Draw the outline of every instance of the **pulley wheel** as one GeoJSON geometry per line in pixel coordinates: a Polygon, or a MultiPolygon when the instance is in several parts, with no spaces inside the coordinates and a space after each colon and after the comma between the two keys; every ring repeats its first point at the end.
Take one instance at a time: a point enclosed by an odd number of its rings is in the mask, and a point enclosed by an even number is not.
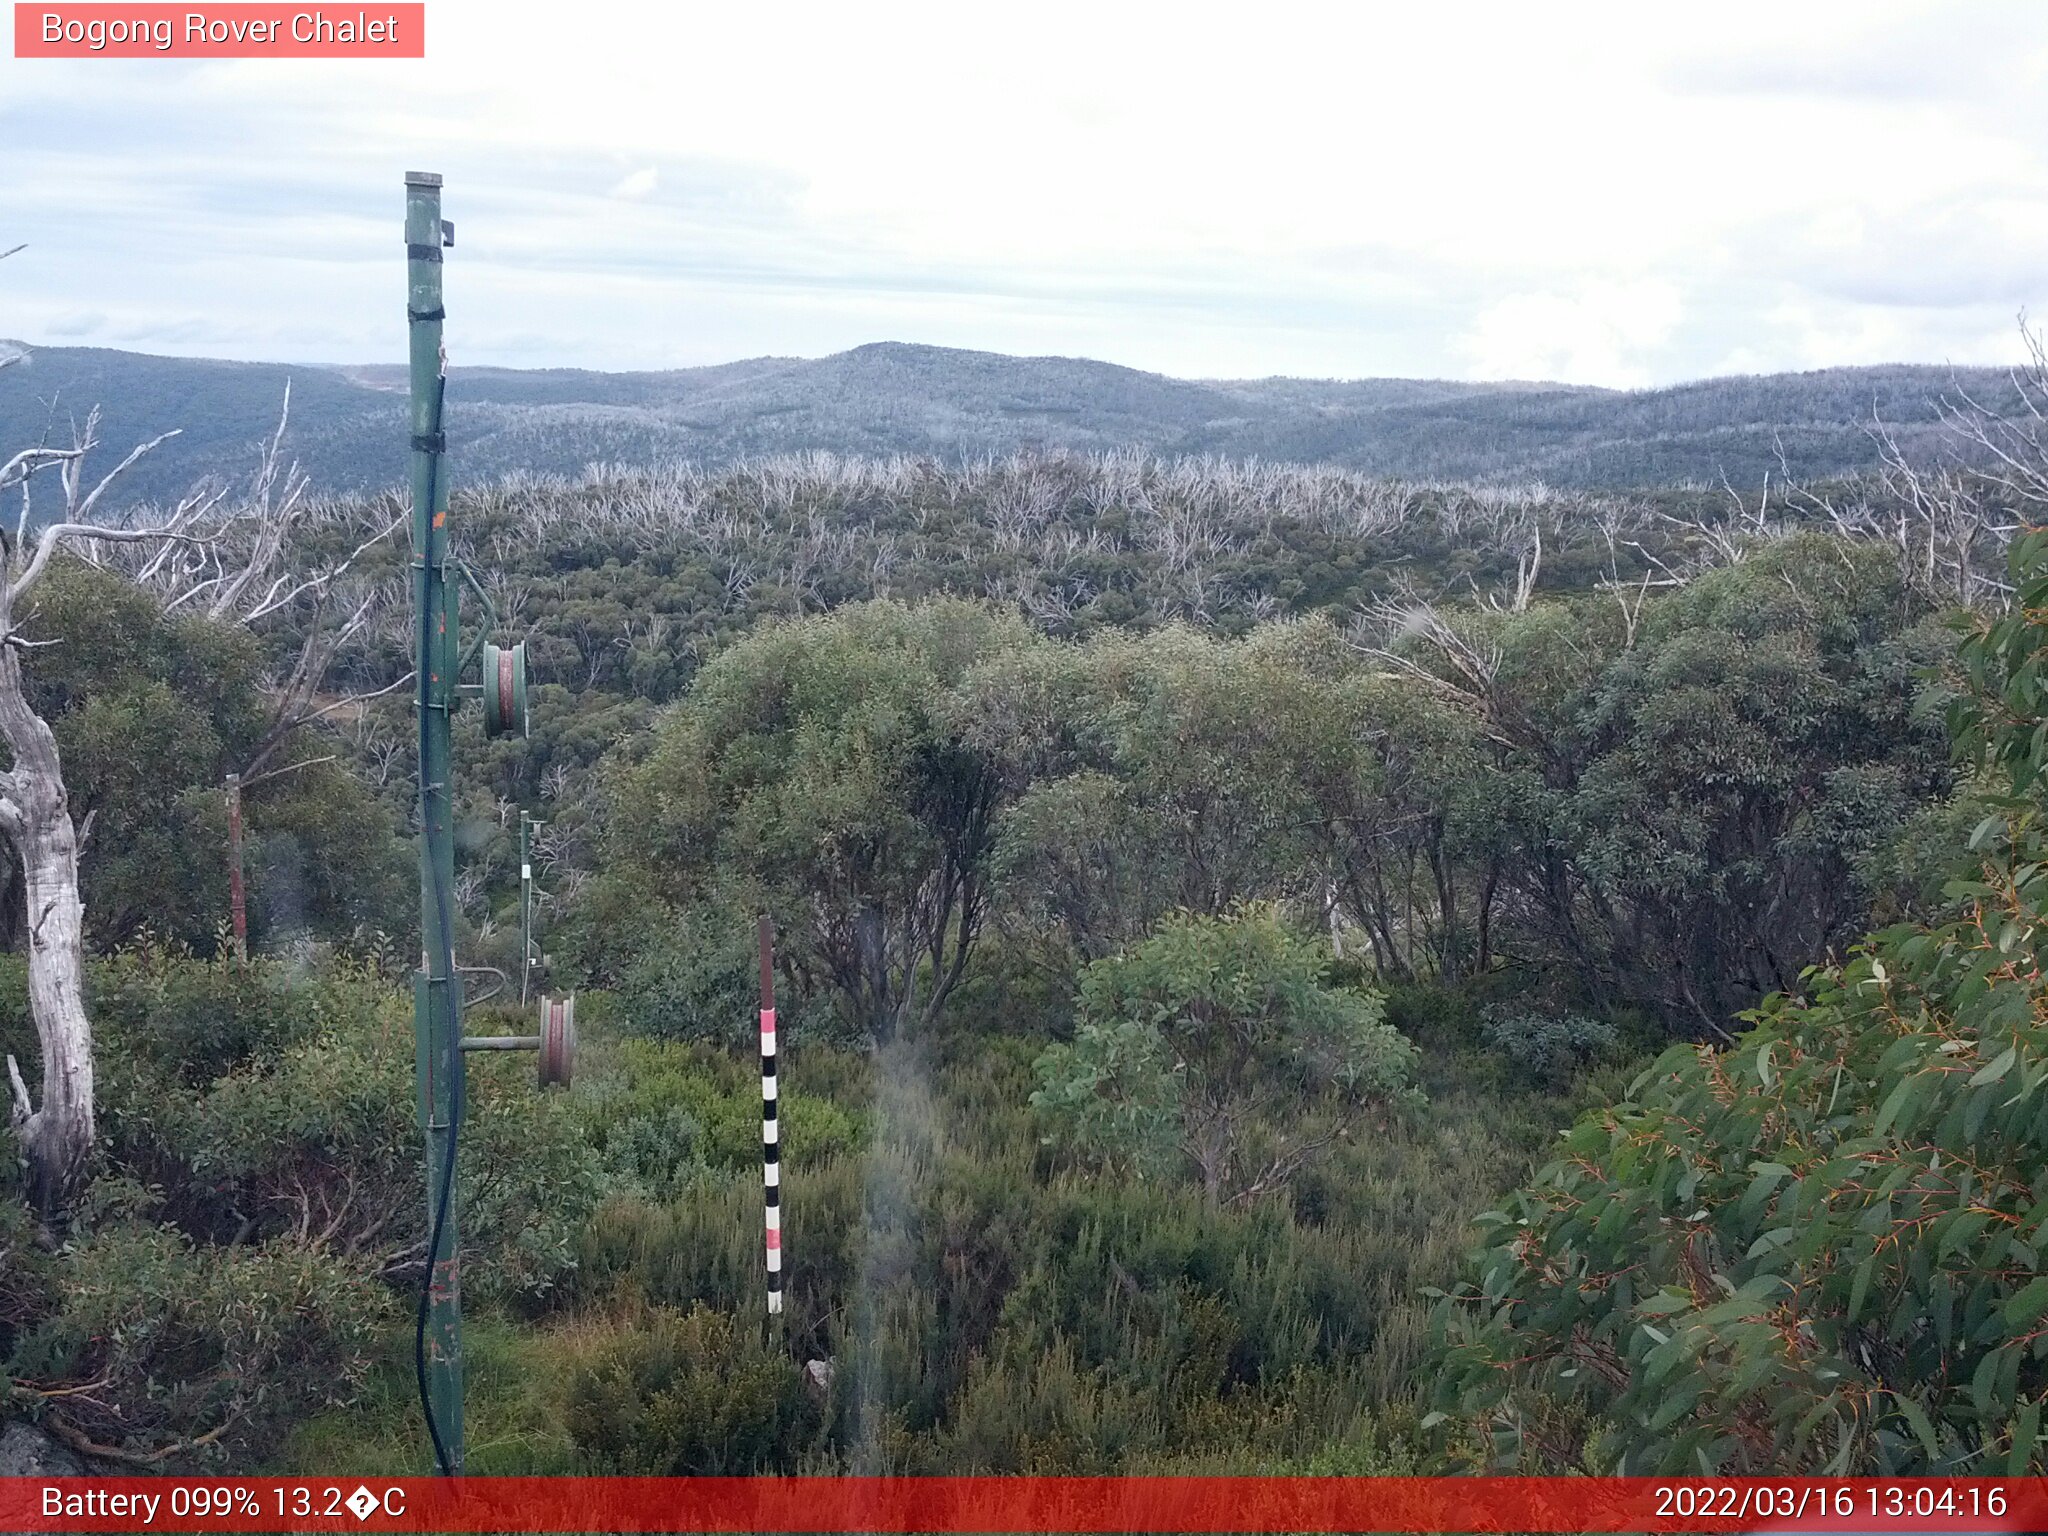
{"type": "Polygon", "coordinates": [[[528,724],[526,667],[523,642],[504,648],[486,642],[482,650],[481,663],[485,733],[490,736],[525,735],[528,724]]]}
{"type": "Polygon", "coordinates": [[[559,999],[544,997],[541,1002],[540,1041],[538,1052],[538,1078],[540,1086],[567,1086],[571,1083],[576,1045],[574,1014],[574,998],[573,994],[559,999]]]}

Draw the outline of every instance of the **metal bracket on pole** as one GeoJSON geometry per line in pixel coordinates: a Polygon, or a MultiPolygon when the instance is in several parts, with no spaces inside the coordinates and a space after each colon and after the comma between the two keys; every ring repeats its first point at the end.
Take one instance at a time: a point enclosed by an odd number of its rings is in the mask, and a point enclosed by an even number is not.
{"type": "Polygon", "coordinates": [[[559,998],[542,998],[540,1006],[540,1034],[525,1035],[463,1037],[458,1044],[463,1052],[532,1050],[538,1053],[538,1081],[541,1088],[571,1084],[576,1050],[575,1002],[574,994],[559,998]]]}

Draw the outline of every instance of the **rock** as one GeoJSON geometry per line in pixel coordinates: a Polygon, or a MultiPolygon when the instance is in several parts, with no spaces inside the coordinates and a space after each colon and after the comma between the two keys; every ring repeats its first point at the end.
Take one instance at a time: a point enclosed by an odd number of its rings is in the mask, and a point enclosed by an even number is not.
{"type": "Polygon", "coordinates": [[[0,1427],[0,1477],[69,1477],[87,1475],[91,1469],[74,1453],[44,1431],[24,1421],[14,1420],[0,1427]]]}
{"type": "Polygon", "coordinates": [[[803,1368],[804,1385],[814,1398],[822,1402],[829,1396],[834,1370],[831,1360],[815,1359],[807,1362],[803,1368]]]}

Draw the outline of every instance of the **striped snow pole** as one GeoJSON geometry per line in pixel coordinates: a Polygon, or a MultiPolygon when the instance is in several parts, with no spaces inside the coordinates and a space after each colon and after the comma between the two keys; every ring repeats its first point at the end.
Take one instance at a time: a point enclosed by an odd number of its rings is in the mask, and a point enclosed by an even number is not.
{"type": "Polygon", "coordinates": [[[772,970],[773,926],[765,914],[758,921],[761,987],[760,1033],[763,1112],[763,1142],[767,1292],[767,1312],[772,1315],[783,1311],[779,1133],[777,1110],[776,1027],[772,970]]]}

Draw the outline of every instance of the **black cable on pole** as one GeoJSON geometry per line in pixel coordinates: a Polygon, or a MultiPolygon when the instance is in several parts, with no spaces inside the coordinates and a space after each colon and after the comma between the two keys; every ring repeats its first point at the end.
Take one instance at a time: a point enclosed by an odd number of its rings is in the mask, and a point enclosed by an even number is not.
{"type": "MultiPolygon", "coordinates": [[[[453,1475],[454,1467],[434,1411],[427,1375],[427,1338],[436,1260],[444,1235],[453,1193],[458,1137],[464,1110],[465,1086],[461,1063],[457,1059],[451,1087],[450,1118],[439,1193],[430,1232],[426,1264],[416,1311],[415,1350],[416,1383],[422,1410],[433,1446],[439,1475],[453,1475]]],[[[431,705],[425,701],[425,671],[434,641],[433,618],[427,603],[421,601],[418,661],[422,670],[419,718],[421,777],[419,792],[422,837],[427,837],[428,787],[425,777],[431,705]]],[[[440,939],[440,969],[446,984],[452,989],[455,977],[452,896],[438,858],[428,856],[440,939]]],[[[439,455],[432,460],[427,500],[427,514],[430,523],[438,502],[439,455]]],[[[446,378],[440,374],[436,388],[434,419],[437,427],[441,421],[446,378]]],[[[432,1103],[427,1108],[431,1124],[432,1103]]],[[[422,550],[423,561],[431,551],[422,550]]]]}

